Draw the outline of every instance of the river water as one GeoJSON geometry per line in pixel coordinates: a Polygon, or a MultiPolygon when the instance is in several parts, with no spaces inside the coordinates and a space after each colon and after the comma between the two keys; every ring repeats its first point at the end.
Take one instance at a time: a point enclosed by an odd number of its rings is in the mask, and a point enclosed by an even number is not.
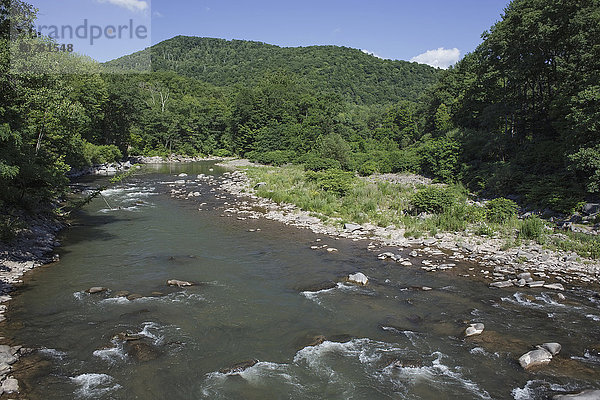
{"type": "Polygon", "coordinates": [[[236,201],[200,181],[196,189],[201,195],[190,200],[171,199],[169,183],[204,173],[220,178],[222,171],[208,162],[174,166],[160,165],[145,167],[142,173],[105,192],[77,215],[72,227],[63,233],[60,262],[31,273],[11,304],[4,335],[25,346],[37,349],[29,358],[29,369],[18,374],[27,399],[469,399],[544,399],[553,394],[600,387],[600,296],[591,288],[567,288],[565,301],[558,301],[556,292],[543,289],[488,289],[485,283],[458,277],[456,272],[476,266],[463,264],[451,271],[432,273],[378,259],[364,241],[339,240],[272,221],[224,217],[223,210],[236,201]],[[564,349],[548,366],[527,373],[515,361],[537,344],[559,341],[564,349]],[[344,283],[344,277],[360,270],[371,279],[365,288],[344,283]],[[466,340],[461,334],[470,322],[484,322],[484,334],[466,340]],[[227,368],[253,358],[259,362],[238,374],[225,372],[227,368]],[[167,279],[189,280],[199,284],[188,288],[168,288],[167,279]],[[118,290],[141,295],[135,300],[113,297],[118,290]],[[96,286],[107,287],[109,292],[88,295],[84,290],[96,286]],[[338,253],[309,249],[324,244],[338,248],[338,253]],[[124,341],[119,332],[137,336],[140,340],[124,341]],[[186,178],[176,177],[182,171],[190,175],[186,178]]]}

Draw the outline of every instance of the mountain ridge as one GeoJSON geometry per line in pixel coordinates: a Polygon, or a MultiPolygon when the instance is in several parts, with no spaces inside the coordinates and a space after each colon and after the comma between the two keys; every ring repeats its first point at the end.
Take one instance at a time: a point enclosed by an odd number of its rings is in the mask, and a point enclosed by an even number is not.
{"type": "Polygon", "coordinates": [[[200,80],[216,86],[247,85],[255,84],[267,74],[282,70],[306,82],[312,89],[340,93],[346,100],[359,104],[375,104],[392,103],[402,100],[414,101],[429,87],[437,81],[440,70],[426,65],[408,61],[381,59],[354,48],[332,45],[317,45],[298,47],[282,47],[258,41],[185,36],[179,35],[156,44],[144,50],[103,63],[112,70],[136,72],[142,60],[147,60],[149,52],[153,71],[173,71],[180,75],[200,80]]]}

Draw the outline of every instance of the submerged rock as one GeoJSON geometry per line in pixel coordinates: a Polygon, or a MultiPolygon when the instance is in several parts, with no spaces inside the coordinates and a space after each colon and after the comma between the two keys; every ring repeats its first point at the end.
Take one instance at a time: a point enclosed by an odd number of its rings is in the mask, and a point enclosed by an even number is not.
{"type": "Polygon", "coordinates": [[[126,342],[134,341],[143,339],[146,336],[139,334],[132,334],[125,332],[121,332],[114,336],[116,338],[126,342]]]}
{"type": "Polygon", "coordinates": [[[554,400],[567,400],[571,399],[584,400],[600,400],[600,390],[588,389],[590,390],[585,390],[579,393],[573,394],[566,394],[556,395],[551,398],[554,400]]]}
{"type": "Polygon", "coordinates": [[[318,335],[314,337],[313,337],[312,341],[305,347],[312,347],[317,346],[321,344],[326,341],[326,337],[322,335],[318,335]]]}
{"type": "Polygon", "coordinates": [[[472,323],[474,324],[470,324],[470,326],[466,328],[465,332],[465,336],[467,337],[481,334],[483,332],[485,327],[483,323],[472,323]]]}
{"type": "Polygon", "coordinates": [[[173,279],[167,281],[167,285],[171,286],[186,287],[194,286],[195,284],[191,282],[180,280],[173,279]]]}
{"type": "Polygon", "coordinates": [[[523,355],[519,359],[519,363],[524,369],[528,369],[532,367],[544,365],[549,363],[552,359],[552,354],[545,349],[541,348],[539,349],[533,350],[523,355]]]}
{"type": "Polygon", "coordinates": [[[159,357],[161,353],[156,347],[141,340],[137,340],[126,342],[126,346],[127,354],[133,359],[140,362],[145,362],[153,360],[159,357]]]}
{"type": "Polygon", "coordinates": [[[348,280],[349,282],[354,283],[361,285],[367,285],[368,283],[368,277],[359,271],[358,273],[352,274],[349,275],[348,280]]]}
{"type": "Polygon", "coordinates": [[[235,364],[230,367],[219,370],[220,373],[227,374],[238,374],[255,365],[258,363],[258,360],[252,359],[248,360],[238,363],[235,364]]]}

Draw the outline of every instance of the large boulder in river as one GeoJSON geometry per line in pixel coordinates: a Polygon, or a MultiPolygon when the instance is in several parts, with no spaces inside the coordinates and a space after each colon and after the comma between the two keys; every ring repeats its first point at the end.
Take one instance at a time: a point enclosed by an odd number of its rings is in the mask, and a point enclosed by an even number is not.
{"type": "Polygon", "coordinates": [[[348,278],[349,282],[361,285],[367,285],[368,281],[368,277],[359,271],[358,273],[350,274],[348,278]]]}
{"type": "Polygon", "coordinates": [[[167,281],[167,285],[171,286],[186,287],[194,286],[195,284],[191,282],[181,280],[173,279],[172,279],[167,281]]]}
{"type": "Polygon", "coordinates": [[[532,367],[540,366],[548,364],[552,359],[552,354],[545,349],[541,348],[539,349],[533,350],[523,355],[519,359],[519,363],[524,369],[528,369],[532,367]]]}
{"type": "Polygon", "coordinates": [[[586,390],[582,392],[574,394],[566,394],[556,395],[551,398],[554,400],[570,400],[574,399],[579,400],[600,400],[600,390],[596,390],[590,389],[591,390],[586,390]]]}

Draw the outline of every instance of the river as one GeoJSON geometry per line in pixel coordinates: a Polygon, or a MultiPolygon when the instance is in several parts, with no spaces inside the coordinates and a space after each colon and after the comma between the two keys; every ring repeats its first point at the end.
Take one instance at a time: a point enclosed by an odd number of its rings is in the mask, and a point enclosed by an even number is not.
{"type": "Polygon", "coordinates": [[[377,254],[367,250],[368,242],[332,238],[263,219],[241,219],[222,215],[237,200],[200,181],[196,190],[201,194],[187,201],[170,197],[170,183],[202,173],[219,177],[223,171],[209,162],[188,164],[147,166],[141,173],[104,192],[75,217],[73,225],[62,234],[59,262],[29,273],[11,304],[4,336],[33,349],[27,371],[17,374],[27,399],[411,399],[543,399],[553,394],[600,387],[600,296],[593,288],[569,287],[560,302],[554,290],[517,288],[490,290],[485,283],[458,277],[458,270],[478,267],[464,264],[451,271],[433,273],[377,259],[377,254]],[[524,372],[516,359],[543,342],[560,342],[563,351],[544,368],[524,372]],[[465,339],[461,333],[470,322],[484,322],[486,331],[480,336],[465,339]],[[345,283],[344,278],[358,270],[369,276],[369,285],[362,287],[345,283]],[[239,374],[224,372],[227,367],[252,359],[259,361],[239,374]],[[166,286],[168,278],[197,282],[196,286],[182,288],[166,286]],[[134,300],[113,296],[120,290],[140,295],[134,300]],[[324,244],[338,248],[337,253],[309,248],[324,244]],[[99,285],[109,291],[90,295],[85,290],[99,285]],[[122,332],[137,340],[125,341],[122,332]]]}

